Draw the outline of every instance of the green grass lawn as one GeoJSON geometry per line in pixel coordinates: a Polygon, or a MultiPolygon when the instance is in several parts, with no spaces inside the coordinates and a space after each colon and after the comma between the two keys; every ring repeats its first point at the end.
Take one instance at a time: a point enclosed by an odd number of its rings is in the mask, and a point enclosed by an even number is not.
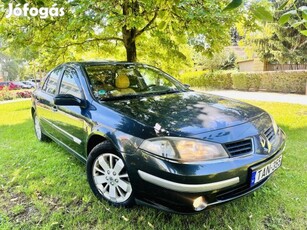
{"type": "Polygon", "coordinates": [[[249,101],[249,102],[266,110],[274,116],[277,122],[287,134],[287,145],[283,160],[283,165],[272,177],[265,186],[250,195],[210,210],[190,216],[171,214],[147,207],[136,206],[131,209],[115,208],[104,202],[99,202],[91,192],[86,179],[85,166],[74,157],[53,142],[47,143],[40,143],[35,139],[30,112],[30,101],[24,101],[7,104],[0,104],[0,229],[57,229],[61,228],[72,229],[201,229],[306,229],[307,221],[307,106],[249,101]]]}

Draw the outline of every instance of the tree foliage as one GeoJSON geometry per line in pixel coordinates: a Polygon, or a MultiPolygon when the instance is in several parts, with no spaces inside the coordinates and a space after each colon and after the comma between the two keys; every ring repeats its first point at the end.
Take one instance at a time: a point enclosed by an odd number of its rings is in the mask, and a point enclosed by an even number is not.
{"type": "Polygon", "coordinates": [[[116,59],[132,61],[143,61],[157,65],[163,66],[164,61],[169,62],[175,66],[184,63],[191,63],[190,55],[191,51],[186,45],[188,40],[201,34],[204,38],[207,46],[204,52],[209,54],[222,49],[229,40],[229,29],[237,19],[238,15],[234,9],[240,5],[237,0],[225,0],[220,1],[208,0],[116,0],[112,1],[108,0],[97,1],[89,0],[73,0],[69,1],[59,0],[54,1],[45,0],[41,1],[31,1],[31,6],[40,7],[51,7],[55,2],[60,7],[64,7],[66,14],[62,17],[51,17],[44,19],[37,17],[14,17],[8,18],[4,17],[7,4],[2,8],[3,17],[0,16],[1,23],[0,28],[0,37],[4,41],[2,49],[28,60],[35,60],[40,64],[40,68],[71,60],[86,59],[82,55],[116,59]]]}
{"type": "MultiPolygon", "coordinates": [[[[293,24],[287,23],[285,22],[281,24],[280,22],[288,9],[281,10],[282,2],[269,2],[262,0],[264,1],[254,1],[250,8],[258,8],[260,5],[273,15],[272,21],[262,20],[250,20],[251,14],[247,14],[248,19],[237,25],[240,33],[244,38],[240,43],[248,47],[253,47],[253,49],[263,61],[267,62],[284,64],[285,63],[298,64],[307,62],[307,37],[301,33],[301,28],[303,24],[298,25],[297,27],[293,27],[293,24]],[[250,21],[253,21],[253,25],[249,25],[250,21]]],[[[295,1],[295,7],[300,8],[304,3],[300,1],[295,1]]],[[[253,14],[253,10],[249,11],[253,14]]]]}
{"type": "Polygon", "coordinates": [[[282,1],[278,9],[278,10],[282,11],[282,14],[279,19],[279,25],[283,25],[287,24],[296,29],[302,34],[307,37],[307,2],[305,2],[301,0],[285,0],[283,1],[282,1]]]}
{"type": "Polygon", "coordinates": [[[228,49],[223,50],[223,51],[216,53],[211,57],[207,57],[203,55],[200,54],[202,53],[195,53],[193,58],[195,65],[200,67],[204,70],[208,70],[212,71],[219,70],[225,70],[234,69],[235,67],[236,58],[235,53],[228,49]]]}
{"type": "Polygon", "coordinates": [[[4,80],[7,81],[15,80],[18,77],[19,73],[19,67],[17,62],[9,57],[10,56],[5,55],[1,53],[0,54],[0,73],[3,77],[4,75],[4,80]]]}

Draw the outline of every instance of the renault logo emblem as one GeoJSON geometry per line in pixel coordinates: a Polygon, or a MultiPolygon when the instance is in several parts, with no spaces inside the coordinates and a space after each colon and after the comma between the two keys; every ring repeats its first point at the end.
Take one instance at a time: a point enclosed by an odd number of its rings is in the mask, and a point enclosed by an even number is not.
{"type": "Polygon", "coordinates": [[[267,154],[270,153],[271,149],[272,146],[270,142],[267,138],[266,136],[262,135],[260,135],[260,143],[263,148],[265,153],[267,154]]]}

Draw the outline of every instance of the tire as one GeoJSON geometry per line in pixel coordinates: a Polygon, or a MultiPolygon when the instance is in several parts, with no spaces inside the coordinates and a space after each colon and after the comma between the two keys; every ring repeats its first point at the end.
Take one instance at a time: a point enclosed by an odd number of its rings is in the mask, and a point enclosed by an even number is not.
{"type": "Polygon", "coordinates": [[[121,156],[120,156],[109,142],[103,142],[94,147],[90,153],[86,165],[87,177],[90,187],[95,195],[99,200],[106,200],[111,204],[117,207],[130,207],[134,205],[135,201],[132,187],[125,163],[121,156]]]}
{"type": "Polygon", "coordinates": [[[35,134],[38,140],[44,142],[49,140],[49,139],[42,131],[41,126],[39,122],[39,120],[36,114],[34,113],[33,119],[34,123],[34,128],[35,134]]]}

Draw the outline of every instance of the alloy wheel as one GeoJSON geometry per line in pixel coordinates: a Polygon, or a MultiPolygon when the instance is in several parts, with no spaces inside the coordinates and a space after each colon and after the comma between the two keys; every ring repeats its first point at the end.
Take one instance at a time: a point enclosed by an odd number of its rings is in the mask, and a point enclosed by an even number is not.
{"type": "Polygon", "coordinates": [[[128,174],[125,168],[125,164],[124,164],[123,160],[114,154],[110,153],[104,153],[97,157],[93,165],[92,172],[94,183],[96,187],[103,196],[108,200],[115,203],[121,203],[127,201],[132,193],[132,189],[128,174]]]}

